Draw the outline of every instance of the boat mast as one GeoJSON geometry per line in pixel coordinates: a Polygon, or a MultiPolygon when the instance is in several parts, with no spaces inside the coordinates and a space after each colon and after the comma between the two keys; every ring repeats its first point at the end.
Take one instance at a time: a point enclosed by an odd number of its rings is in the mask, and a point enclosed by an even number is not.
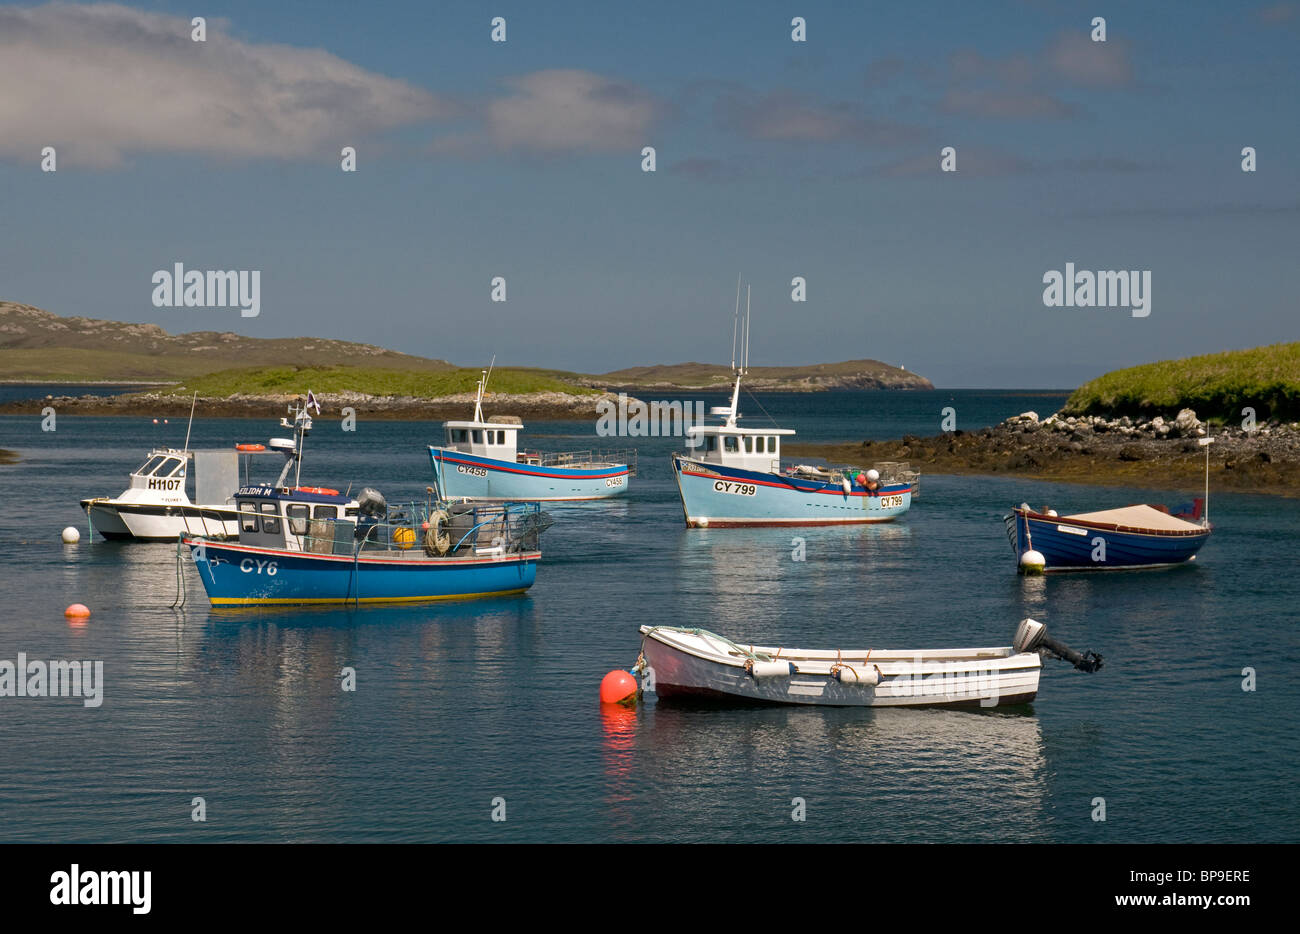
{"type": "Polygon", "coordinates": [[[1207,434],[1205,438],[1198,439],[1198,443],[1205,448],[1205,470],[1204,503],[1202,522],[1204,527],[1209,528],[1209,478],[1210,446],[1215,440],[1207,434]]]}
{"type": "Polygon", "coordinates": [[[483,422],[481,407],[481,403],[491,371],[494,366],[495,358],[493,354],[488,368],[482,371],[482,376],[477,386],[474,416],[473,420],[476,422],[483,422]]]}
{"type": "MultiPolygon", "coordinates": [[[[750,287],[746,286],[746,303],[747,309],[740,368],[736,368],[735,357],[735,340],[733,327],[733,370],[735,374],[735,381],[728,416],[725,423],[728,428],[735,428],[738,415],[738,400],[741,378],[747,370],[749,349],[750,311],[750,287]]],[[[737,294],[737,325],[738,323],[738,292],[737,294]]]]}
{"type": "Polygon", "coordinates": [[[299,487],[303,449],[305,438],[311,426],[311,420],[306,408],[301,405],[295,415],[295,458],[296,462],[295,479],[295,488],[299,487]]]}
{"type": "Polygon", "coordinates": [[[184,447],[184,451],[188,454],[192,427],[192,423],[194,414],[197,397],[197,391],[193,393],[191,412],[189,418],[189,423],[187,427],[187,433],[184,447]]]}

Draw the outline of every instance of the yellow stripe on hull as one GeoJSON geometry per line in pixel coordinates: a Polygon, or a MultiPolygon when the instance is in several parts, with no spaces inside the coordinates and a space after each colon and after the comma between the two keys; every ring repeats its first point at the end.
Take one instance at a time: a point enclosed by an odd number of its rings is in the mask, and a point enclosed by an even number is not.
{"type": "Polygon", "coordinates": [[[430,596],[396,597],[298,598],[210,598],[210,603],[215,606],[287,605],[373,603],[408,603],[471,599],[523,594],[528,588],[516,588],[508,590],[477,593],[430,596]]]}

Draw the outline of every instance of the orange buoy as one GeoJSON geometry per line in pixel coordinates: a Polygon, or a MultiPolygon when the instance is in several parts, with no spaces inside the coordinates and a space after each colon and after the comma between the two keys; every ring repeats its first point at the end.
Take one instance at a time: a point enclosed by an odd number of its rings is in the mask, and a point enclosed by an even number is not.
{"type": "Polygon", "coordinates": [[[636,680],[629,672],[619,669],[607,673],[602,680],[600,688],[600,699],[602,703],[632,705],[636,700],[638,685],[636,680]]]}
{"type": "Polygon", "coordinates": [[[868,479],[865,473],[860,472],[855,476],[855,481],[861,486],[866,487],[868,479]]]}
{"type": "Polygon", "coordinates": [[[339,495],[339,490],[320,487],[295,487],[296,491],[324,495],[339,495]]]}
{"type": "Polygon", "coordinates": [[[248,443],[244,444],[236,444],[236,450],[242,452],[259,452],[267,450],[264,445],[259,443],[248,443]]]}
{"type": "Polygon", "coordinates": [[[91,615],[91,611],[84,604],[74,603],[66,608],[65,612],[65,616],[69,618],[87,618],[91,615]]]}

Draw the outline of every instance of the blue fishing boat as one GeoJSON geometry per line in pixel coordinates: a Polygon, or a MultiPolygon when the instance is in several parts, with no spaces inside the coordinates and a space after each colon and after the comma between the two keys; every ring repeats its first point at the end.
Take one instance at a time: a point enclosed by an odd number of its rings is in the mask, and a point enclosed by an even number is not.
{"type": "Polygon", "coordinates": [[[1004,518],[1004,527],[1022,574],[1058,571],[1163,568],[1192,562],[1213,531],[1208,516],[1209,486],[1209,448],[1213,438],[1199,438],[1199,444],[1206,449],[1205,497],[1195,499],[1190,509],[1173,513],[1164,505],[1137,504],[1114,509],[1063,516],[1045,506],[1040,512],[1023,503],[1004,518]]]}
{"type": "Polygon", "coordinates": [[[782,467],[780,453],[781,438],[795,435],[792,429],[738,427],[741,378],[747,373],[749,316],[748,299],[741,367],[735,364],[736,337],[733,329],[733,371],[735,376],[730,405],[711,409],[711,414],[723,419],[720,425],[692,425],[685,430],[690,454],[673,453],[672,463],[687,527],[774,526],[808,526],[889,522],[909,511],[920,475],[901,462],[880,463],[870,469],[803,465],[782,467]]]}
{"type": "Polygon", "coordinates": [[[474,415],[470,421],[445,421],[445,444],[428,446],[438,493],[447,500],[508,501],[553,501],[601,499],[625,494],[636,471],[636,451],[595,452],[591,450],[555,453],[518,449],[518,438],[523,423],[515,416],[493,416],[485,421],[481,404],[491,370],[486,370],[477,385],[474,415]]]}
{"type": "MultiPolygon", "coordinates": [[[[392,508],[378,491],[366,487],[353,499],[330,489],[286,485],[284,473],[275,484],[241,486],[233,496],[239,519],[239,543],[195,535],[181,535],[181,542],[188,547],[212,606],[409,602],[502,595],[521,592],[533,585],[540,556],[539,537],[549,523],[537,504],[478,505],[440,502],[431,495],[423,502],[392,508]]],[[[310,428],[310,418],[300,411],[296,419],[299,451],[301,435],[310,428]]]]}

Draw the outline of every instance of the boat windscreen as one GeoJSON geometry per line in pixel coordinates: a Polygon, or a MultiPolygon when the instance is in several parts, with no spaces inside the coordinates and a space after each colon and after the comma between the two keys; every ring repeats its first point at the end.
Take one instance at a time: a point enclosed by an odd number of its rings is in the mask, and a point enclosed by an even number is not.
{"type": "Polygon", "coordinates": [[[151,458],[140,468],[135,472],[140,475],[152,475],[159,465],[163,463],[167,458],[161,455],[158,455],[151,458]]]}

